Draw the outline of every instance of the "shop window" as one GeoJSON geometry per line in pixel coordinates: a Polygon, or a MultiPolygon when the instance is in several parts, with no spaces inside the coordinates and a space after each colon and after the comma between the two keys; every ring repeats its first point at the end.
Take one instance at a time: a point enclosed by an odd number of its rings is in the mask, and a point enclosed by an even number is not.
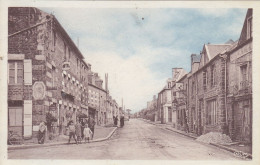
{"type": "Polygon", "coordinates": [[[23,121],[22,117],[23,119],[22,108],[20,107],[18,108],[9,108],[9,126],[22,126],[22,119],[23,121]]]}

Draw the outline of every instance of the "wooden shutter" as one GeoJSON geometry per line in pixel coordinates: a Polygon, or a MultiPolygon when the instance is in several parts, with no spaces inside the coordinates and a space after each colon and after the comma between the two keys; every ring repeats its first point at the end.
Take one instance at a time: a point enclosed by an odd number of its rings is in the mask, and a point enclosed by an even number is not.
{"type": "Polygon", "coordinates": [[[32,135],[32,100],[24,100],[24,137],[31,137],[32,135]]]}
{"type": "Polygon", "coordinates": [[[32,85],[32,63],[31,59],[25,59],[24,62],[24,85],[32,85]]]}

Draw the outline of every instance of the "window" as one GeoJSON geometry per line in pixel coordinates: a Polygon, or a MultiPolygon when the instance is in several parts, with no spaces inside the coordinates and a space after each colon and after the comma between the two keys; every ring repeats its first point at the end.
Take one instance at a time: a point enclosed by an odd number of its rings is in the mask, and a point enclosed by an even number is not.
{"type": "Polygon", "coordinates": [[[247,85],[247,65],[243,65],[240,67],[240,71],[241,75],[239,76],[241,76],[240,83],[240,88],[242,89],[246,87],[247,85]]]}
{"type": "Polygon", "coordinates": [[[67,50],[66,45],[64,42],[64,61],[67,61],[66,50],[67,50]]]}
{"type": "Polygon", "coordinates": [[[216,104],[216,100],[211,100],[207,102],[207,112],[206,116],[207,124],[209,125],[213,125],[217,124],[217,111],[216,104]]]}
{"type": "Polygon", "coordinates": [[[8,78],[9,81],[7,82],[10,84],[22,84],[23,82],[23,61],[9,61],[8,64],[9,69],[8,70],[9,73],[8,78]]]}
{"type": "Polygon", "coordinates": [[[22,112],[22,108],[18,107],[20,108],[9,108],[9,126],[22,126],[22,117],[23,119],[22,115],[23,117],[22,112]]]}
{"type": "Polygon", "coordinates": [[[250,39],[252,36],[252,17],[250,17],[249,19],[248,17],[247,24],[247,39],[250,39]]]}
{"type": "Polygon", "coordinates": [[[55,87],[55,68],[56,67],[52,66],[52,74],[51,72],[52,76],[52,87],[55,87]]]}
{"type": "Polygon", "coordinates": [[[193,80],[192,85],[192,95],[196,94],[195,93],[195,82],[193,80]]]}
{"type": "Polygon", "coordinates": [[[210,83],[211,81],[211,86],[212,88],[215,84],[215,67],[213,64],[211,67],[211,76],[210,83]]]}
{"type": "Polygon", "coordinates": [[[203,89],[206,90],[207,88],[207,71],[203,71],[203,89]]]}

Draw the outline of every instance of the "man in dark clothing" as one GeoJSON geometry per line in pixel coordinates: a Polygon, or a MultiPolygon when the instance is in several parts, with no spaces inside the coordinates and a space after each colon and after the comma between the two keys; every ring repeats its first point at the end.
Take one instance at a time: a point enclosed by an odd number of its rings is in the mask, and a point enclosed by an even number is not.
{"type": "Polygon", "coordinates": [[[118,117],[116,116],[114,119],[114,125],[117,126],[118,121],[118,117]]]}
{"type": "Polygon", "coordinates": [[[91,116],[88,121],[89,121],[88,126],[89,124],[89,127],[92,132],[92,138],[90,139],[93,139],[94,135],[94,131],[95,121],[91,116]]]}
{"type": "Polygon", "coordinates": [[[120,119],[120,126],[123,127],[124,125],[124,116],[121,116],[120,119]]]}

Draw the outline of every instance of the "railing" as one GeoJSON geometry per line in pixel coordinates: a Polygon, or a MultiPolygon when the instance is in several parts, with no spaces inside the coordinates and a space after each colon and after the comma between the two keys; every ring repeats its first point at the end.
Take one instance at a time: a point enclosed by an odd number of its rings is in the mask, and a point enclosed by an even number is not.
{"type": "Polygon", "coordinates": [[[246,93],[250,92],[251,87],[251,83],[247,80],[243,81],[241,81],[240,84],[240,90],[238,91],[242,92],[245,92],[246,93]]]}

